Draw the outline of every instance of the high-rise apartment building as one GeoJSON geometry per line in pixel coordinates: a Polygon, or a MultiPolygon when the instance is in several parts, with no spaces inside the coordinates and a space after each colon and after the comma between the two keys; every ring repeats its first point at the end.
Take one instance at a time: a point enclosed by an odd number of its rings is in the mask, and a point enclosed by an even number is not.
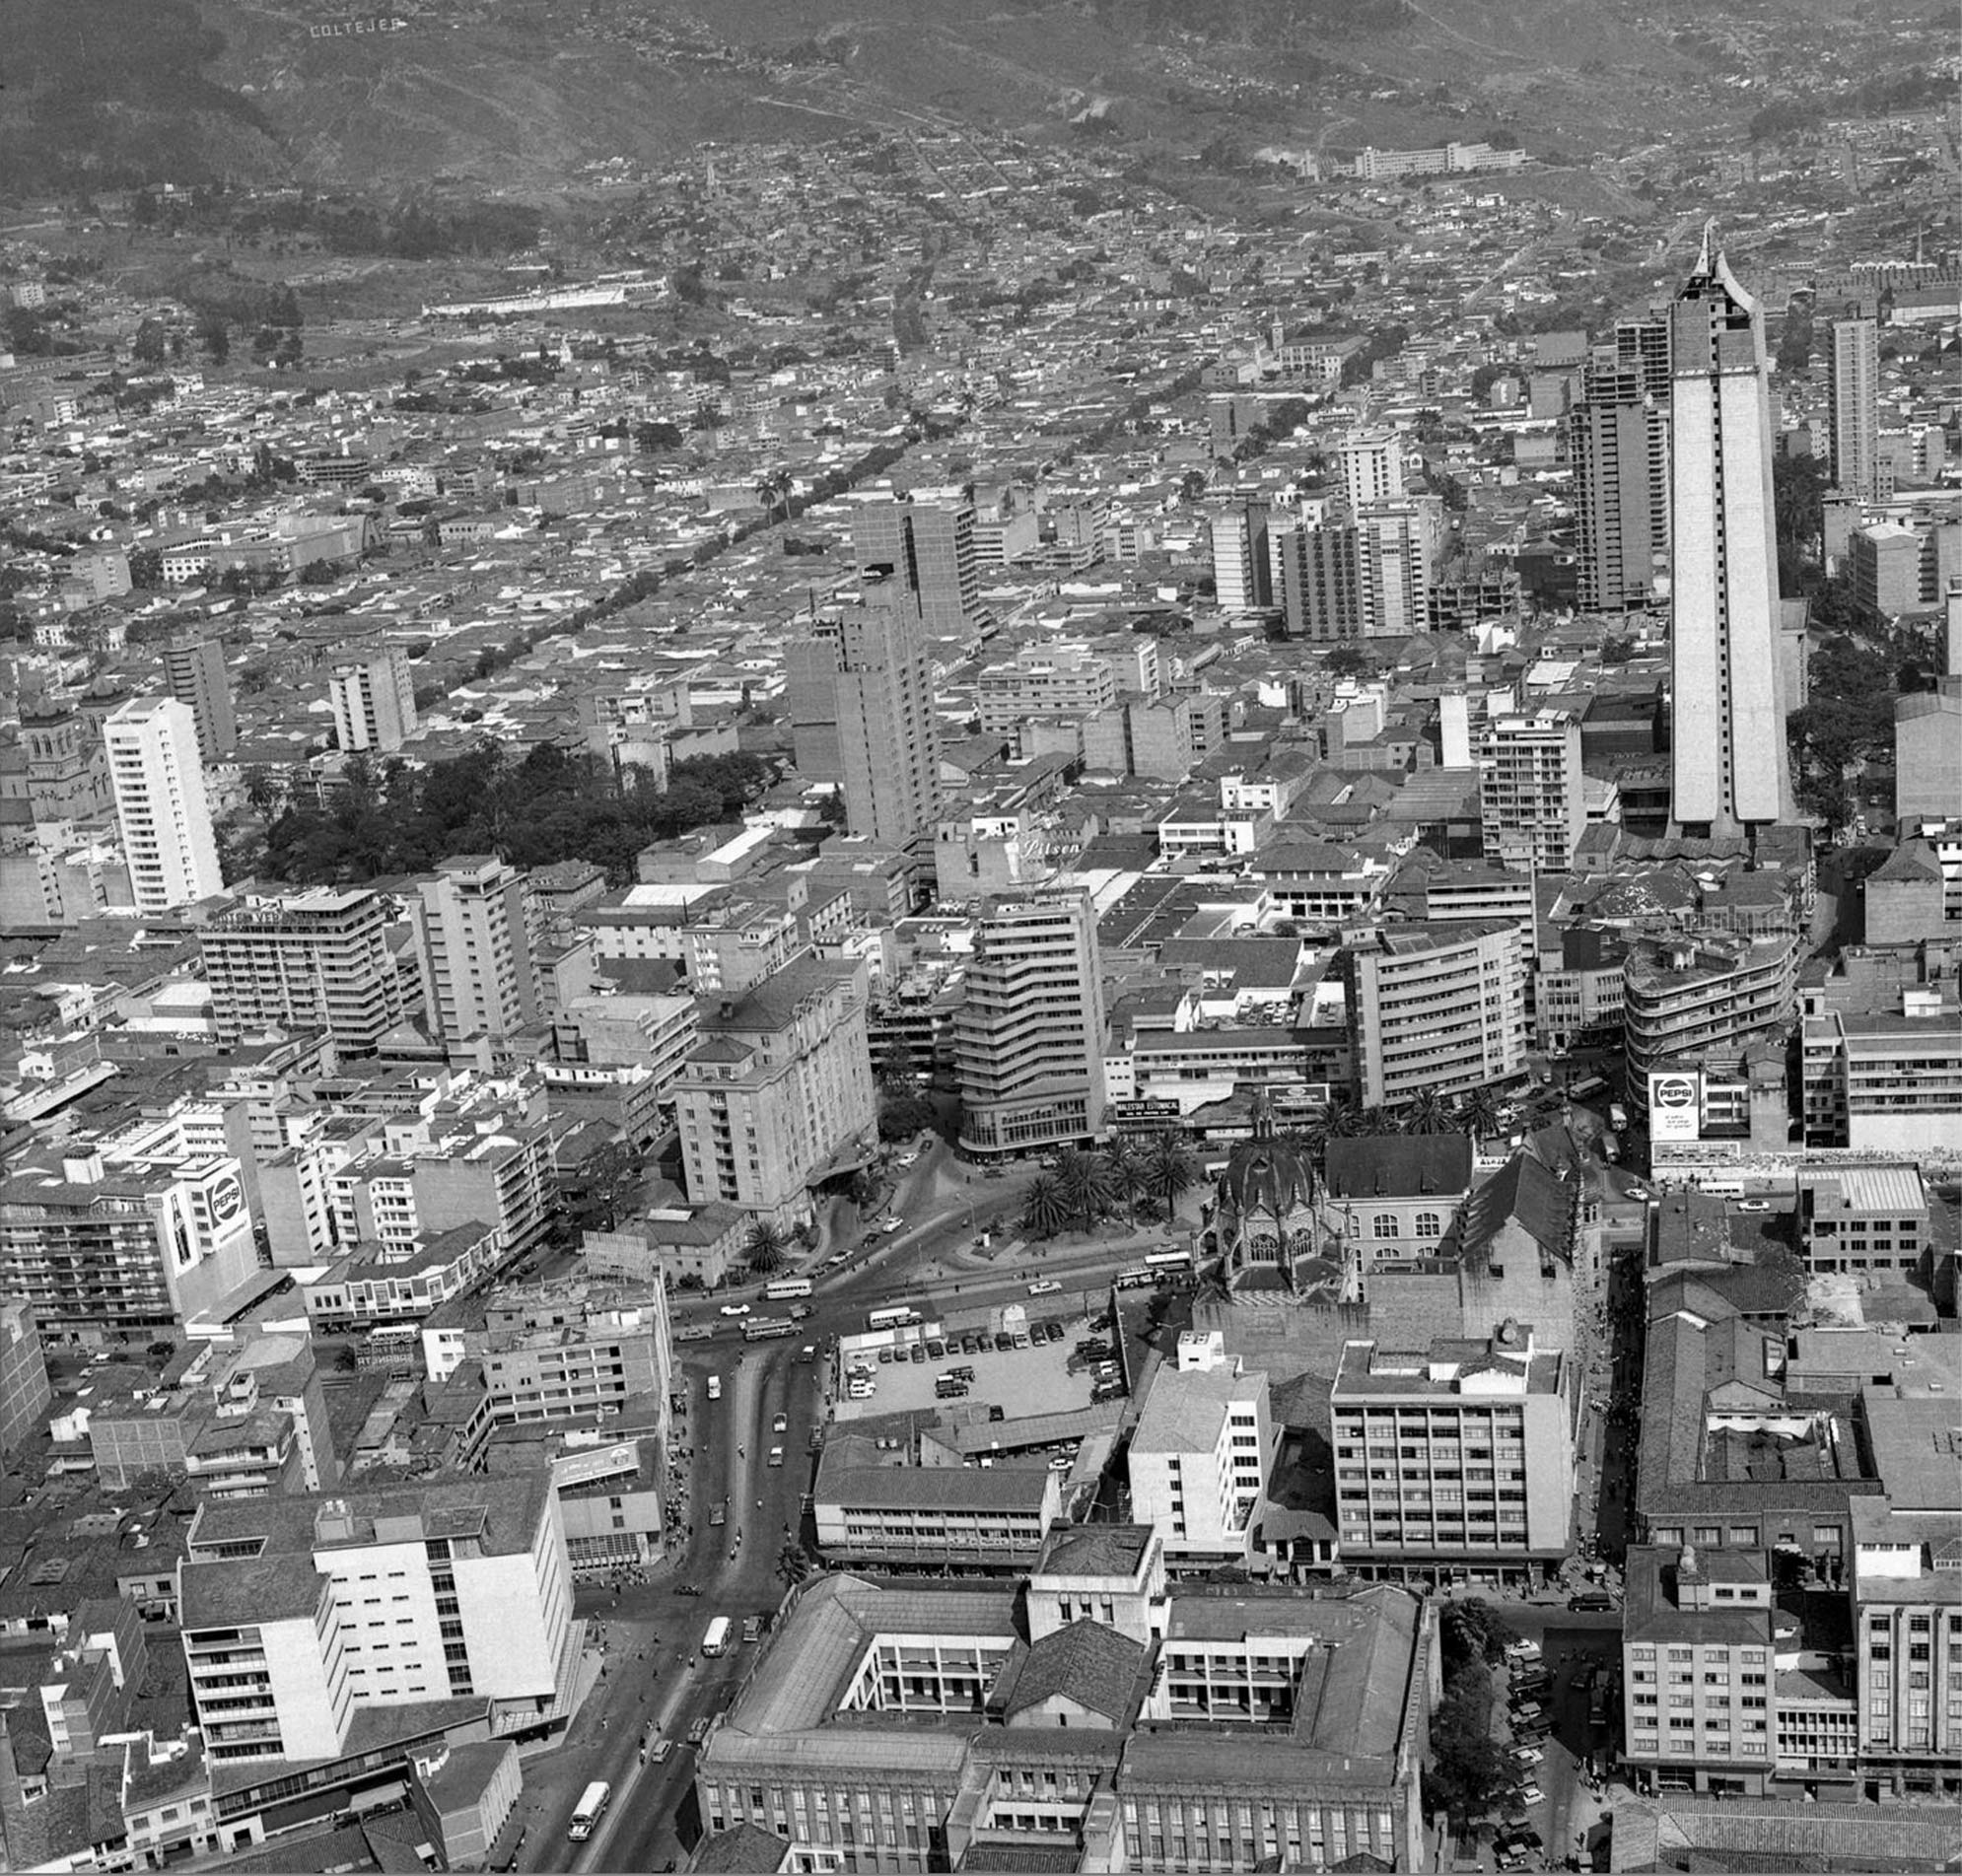
{"type": "Polygon", "coordinates": [[[1699,261],[1671,307],[1672,818],[1688,833],[1736,834],[1778,823],[1790,801],[1778,652],[1779,599],[1772,476],[1772,437],[1762,315],[1719,252],[1713,256],[1708,232],[1699,261]]]}
{"type": "Polygon", "coordinates": [[[462,856],[444,861],[434,875],[417,880],[409,908],[421,955],[424,1009],[431,1035],[451,1047],[481,1037],[503,1040],[539,1022],[538,984],[532,949],[530,909],[526,875],[495,856],[462,856]]]}
{"type": "Polygon", "coordinates": [[[1524,968],[1517,925],[1497,919],[1387,927],[1343,951],[1355,1083],[1361,1105],[1398,1106],[1429,1090],[1447,1096],[1525,1073],[1524,968]]]}
{"type": "Polygon", "coordinates": [[[0,1299],[0,1458],[10,1453],[17,1445],[44,1427],[53,1393],[35,1314],[23,1301],[0,1299]]]}
{"type": "Polygon", "coordinates": [[[223,642],[214,637],[186,634],[168,641],[163,652],[163,669],[172,696],[192,708],[200,755],[205,763],[228,761],[237,749],[236,718],[223,642]]]}
{"type": "Polygon", "coordinates": [[[1086,891],[1057,891],[988,900],[981,909],[952,1035],[955,1072],[962,1098],[962,1146],[993,1155],[1093,1139],[1101,1130],[1105,1097],[1103,1076],[1104,1018],[1094,909],[1086,891]]]}
{"type": "Polygon", "coordinates": [[[1667,325],[1657,319],[1618,326],[1614,347],[1600,346],[1582,374],[1582,398],[1567,416],[1569,457],[1574,469],[1578,556],[1578,605],[1585,611],[1620,612],[1651,604],[1669,568],[1669,401],[1667,325]]]}
{"type": "Polygon", "coordinates": [[[1223,612],[1237,613],[1270,608],[1274,602],[1271,553],[1269,547],[1270,510],[1265,503],[1241,502],[1218,505],[1209,510],[1212,560],[1218,605],[1223,612]]]}
{"type": "Polygon", "coordinates": [[[412,969],[407,981],[389,938],[390,904],[374,890],[320,887],[286,895],[250,899],[242,909],[200,928],[199,940],[219,1043],[230,1046],[248,1034],[273,1029],[295,1032],[325,1030],[344,1051],[369,1051],[416,1006],[412,969]]]}
{"type": "Polygon", "coordinates": [[[1344,484],[1352,511],[1372,503],[1401,498],[1405,492],[1402,440],[1395,432],[1380,430],[1355,432],[1341,442],[1338,449],[1344,484]]]}
{"type": "Polygon", "coordinates": [[[843,789],[849,833],[895,847],[906,847],[930,833],[940,808],[939,731],[933,712],[932,670],[917,596],[891,575],[867,575],[861,602],[789,647],[786,661],[799,771],[813,779],[835,779],[843,789]]]}
{"type": "Polygon", "coordinates": [[[876,1138],[876,1111],[866,1027],[867,990],[863,965],[806,955],[742,994],[702,1007],[701,1041],[672,1084],[687,1195],[697,1205],[719,1200],[787,1226],[808,1216],[812,1182],[862,1161],[876,1138]]]}
{"type": "Polygon", "coordinates": [[[1354,525],[1345,523],[1296,524],[1276,529],[1272,537],[1278,602],[1283,610],[1287,635],[1322,642],[1344,641],[1362,635],[1361,570],[1354,525]]]}
{"type": "Polygon", "coordinates": [[[1481,833],[1485,860],[1515,869],[1557,875],[1565,872],[1586,825],[1580,722],[1573,713],[1546,707],[1530,716],[1510,715],[1490,720],[1479,744],[1481,833]]]}
{"type": "Polygon", "coordinates": [[[118,708],[104,724],[104,738],[132,893],[137,911],[152,914],[220,894],[223,883],[191,708],[174,698],[136,698],[118,708]]]}
{"type": "Polygon", "coordinates": [[[225,1302],[258,1268],[238,1158],[207,1154],[179,1164],[106,1164],[101,1152],[77,1151],[54,1163],[22,1165],[0,1184],[0,1296],[27,1303],[42,1336],[51,1341],[97,1343],[115,1333],[135,1335],[165,1329],[225,1302]]]}
{"type": "Polygon", "coordinates": [[[1828,357],[1828,413],[1834,488],[1864,503],[1881,496],[1878,407],[1879,364],[1876,321],[1868,316],[1834,320],[1828,357]]]}
{"type": "Polygon", "coordinates": [[[411,666],[405,651],[399,647],[383,647],[335,666],[330,677],[330,697],[338,746],[343,752],[395,750],[416,730],[418,723],[411,666]]]}
{"type": "Polygon", "coordinates": [[[889,582],[911,597],[929,635],[965,638],[982,620],[973,506],[963,498],[950,497],[944,501],[902,500],[875,503],[856,510],[852,520],[852,546],[862,580],[889,582]]]}
{"type": "Polygon", "coordinates": [[[204,1501],[191,1519],[178,1571],[178,1604],[190,1691],[207,1757],[215,1765],[340,1760],[364,1715],[393,1713],[413,1724],[433,1703],[474,1698],[495,1703],[505,1727],[559,1717],[568,1708],[579,1661],[566,1539],[550,1473],[541,1470],[422,1484],[412,1491],[204,1501]]]}
{"type": "Polygon", "coordinates": [[[1289,634],[1325,642],[1376,637],[1401,638],[1429,630],[1431,593],[1444,533],[1441,503],[1435,497],[1394,497],[1363,507],[1347,521],[1332,521],[1279,531],[1274,552],[1281,603],[1289,634]]]}

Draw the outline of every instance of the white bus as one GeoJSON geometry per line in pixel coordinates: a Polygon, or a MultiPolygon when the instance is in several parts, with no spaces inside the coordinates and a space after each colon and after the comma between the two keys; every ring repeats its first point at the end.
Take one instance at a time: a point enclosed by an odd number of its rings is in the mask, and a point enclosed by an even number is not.
{"type": "Polygon", "coordinates": [[[867,1319],[869,1331],[917,1326],[922,1320],[920,1314],[910,1306],[894,1305],[870,1311],[867,1319]]]}
{"type": "Polygon", "coordinates": [[[808,1297],[813,1293],[813,1281],[806,1277],[794,1277],[775,1281],[767,1285],[764,1293],[765,1299],[770,1301],[787,1300],[808,1297]]]}
{"type": "Polygon", "coordinates": [[[726,1650],[732,1625],[729,1616],[718,1616],[711,1621],[706,1631],[700,1651],[704,1657],[714,1657],[722,1655],[726,1650]]]}
{"type": "Polygon", "coordinates": [[[583,1841],[590,1839],[596,1824],[610,1803],[610,1785],[604,1780],[596,1780],[586,1787],[573,1814],[568,1830],[568,1837],[575,1841],[583,1841]]]}

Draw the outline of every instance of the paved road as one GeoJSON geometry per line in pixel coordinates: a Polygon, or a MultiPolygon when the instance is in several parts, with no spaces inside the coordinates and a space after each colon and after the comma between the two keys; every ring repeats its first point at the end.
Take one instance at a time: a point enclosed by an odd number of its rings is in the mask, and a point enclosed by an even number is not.
{"type": "MultiPolygon", "coordinates": [[[[526,1763],[529,1828],[518,1866],[537,1871],[655,1870],[686,1858],[680,1836],[692,1801],[695,1751],[684,1743],[691,1724],[728,1707],[758,1653],[736,1640],[718,1661],[699,1656],[699,1641],[713,1615],[774,1614],[787,1590],[780,1564],[787,1537],[807,1537],[802,1501],[814,1466],[814,1437],[825,1422],[826,1351],[833,1337],[864,1328],[866,1311],[887,1301],[966,1307],[1023,1299],[1032,1275],[1100,1290],[1112,1273],[1166,1236],[1163,1230],[1069,1235],[1007,1261],[998,1238],[993,1262],[973,1242],[980,1223],[1015,1211],[1032,1167],[996,1179],[968,1172],[938,1146],[900,1173],[889,1202],[903,1228],[874,1237],[840,1270],[815,1274],[808,1314],[789,1338],[743,1342],[740,1321],[719,1313],[733,1295],[750,1302],[753,1318],[785,1314],[791,1305],[763,1301],[759,1285],[673,1298],[675,1328],[709,1324],[714,1337],[676,1345],[688,1406],[675,1440],[689,1451],[690,1508],[673,1563],[642,1588],[584,1590],[579,1611],[609,1628],[608,1667],[561,1747],[526,1763]],[[612,1808],[589,1842],[574,1845],[564,1834],[578,1794],[593,1777],[613,1785],[612,1808]],[[642,1763],[638,1749],[650,1718],[674,1746],[663,1764],[642,1763]],[[706,1399],[710,1374],[723,1378],[723,1400],[706,1399]],[[727,1501],[728,1524],[712,1527],[709,1513],[727,1501]],[[774,1445],[785,1448],[782,1467],[767,1464],[774,1445]],[[699,1598],[679,1595],[682,1584],[700,1585],[699,1598]]],[[[867,1224],[845,1207],[827,1234],[830,1247],[860,1246],[867,1224]]]]}

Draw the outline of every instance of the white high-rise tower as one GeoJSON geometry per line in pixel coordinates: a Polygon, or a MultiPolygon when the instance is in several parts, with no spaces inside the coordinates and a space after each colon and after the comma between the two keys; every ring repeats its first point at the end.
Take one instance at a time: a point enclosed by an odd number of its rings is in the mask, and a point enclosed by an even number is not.
{"type": "Polygon", "coordinates": [[[223,882],[203,775],[194,713],[189,706],[173,698],[152,696],[129,701],[105,721],[104,734],[126,865],[137,910],[157,913],[221,893],[223,882]]]}
{"type": "Polygon", "coordinates": [[[1737,281],[1707,231],[1700,258],[1671,308],[1672,818],[1687,831],[1729,836],[1778,822],[1790,801],[1779,666],[1778,586],[1770,411],[1763,325],[1758,306],[1737,281]]]}

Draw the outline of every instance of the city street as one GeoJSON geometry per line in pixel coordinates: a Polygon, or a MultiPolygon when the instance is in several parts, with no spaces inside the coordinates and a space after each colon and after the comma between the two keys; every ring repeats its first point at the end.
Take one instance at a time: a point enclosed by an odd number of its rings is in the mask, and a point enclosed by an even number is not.
{"type": "MultiPolygon", "coordinates": [[[[686,1858],[681,1835],[695,1768],[689,1728],[728,1707],[756,1655],[737,1638],[744,1616],[775,1614],[787,1592],[784,1546],[806,1536],[803,1503],[815,1464],[814,1437],[826,1421],[827,1347],[839,1335],[864,1328],[866,1312],[891,1300],[969,1307],[1025,1300],[1031,1273],[1099,1295],[1115,1271],[1174,1236],[1173,1227],[1112,1227],[1025,1248],[999,1233],[985,1250],[974,1243],[981,1221],[1015,1212],[1033,1166],[988,1178],[936,1145],[899,1173],[888,1209],[905,1222],[827,1275],[814,1270],[823,1256],[860,1243],[867,1225],[844,1206],[802,1268],[814,1276],[808,1314],[789,1338],[744,1342],[741,1321],[785,1313],[789,1305],[764,1302],[759,1283],[672,1297],[674,1328],[710,1325],[713,1337],[677,1343],[677,1384],[688,1404],[676,1426],[676,1450],[686,1450],[687,1505],[670,1558],[645,1586],[583,1588],[577,1607],[606,1637],[605,1667],[563,1743],[526,1761],[522,1867],[546,1871],[660,1868],[686,1858]],[[611,1809],[587,1843],[570,1842],[565,1828],[582,1789],[595,1777],[612,1784],[611,1809]],[[701,1636],[717,1615],[731,1616],[736,1632],[720,1660],[700,1655],[701,1636]],[[662,1764],[641,1762],[640,1743],[650,1721],[672,1746],[662,1764]],[[733,1320],[719,1313],[733,1296],[751,1303],[752,1317],[733,1320]],[[723,1399],[708,1401],[709,1376],[721,1376],[723,1399]],[[771,1446],[784,1446],[785,1464],[767,1465],[771,1446]],[[726,1506],[726,1524],[710,1522],[726,1506]]],[[[514,1854],[515,1830],[498,1848],[503,1861],[514,1854]]]]}

